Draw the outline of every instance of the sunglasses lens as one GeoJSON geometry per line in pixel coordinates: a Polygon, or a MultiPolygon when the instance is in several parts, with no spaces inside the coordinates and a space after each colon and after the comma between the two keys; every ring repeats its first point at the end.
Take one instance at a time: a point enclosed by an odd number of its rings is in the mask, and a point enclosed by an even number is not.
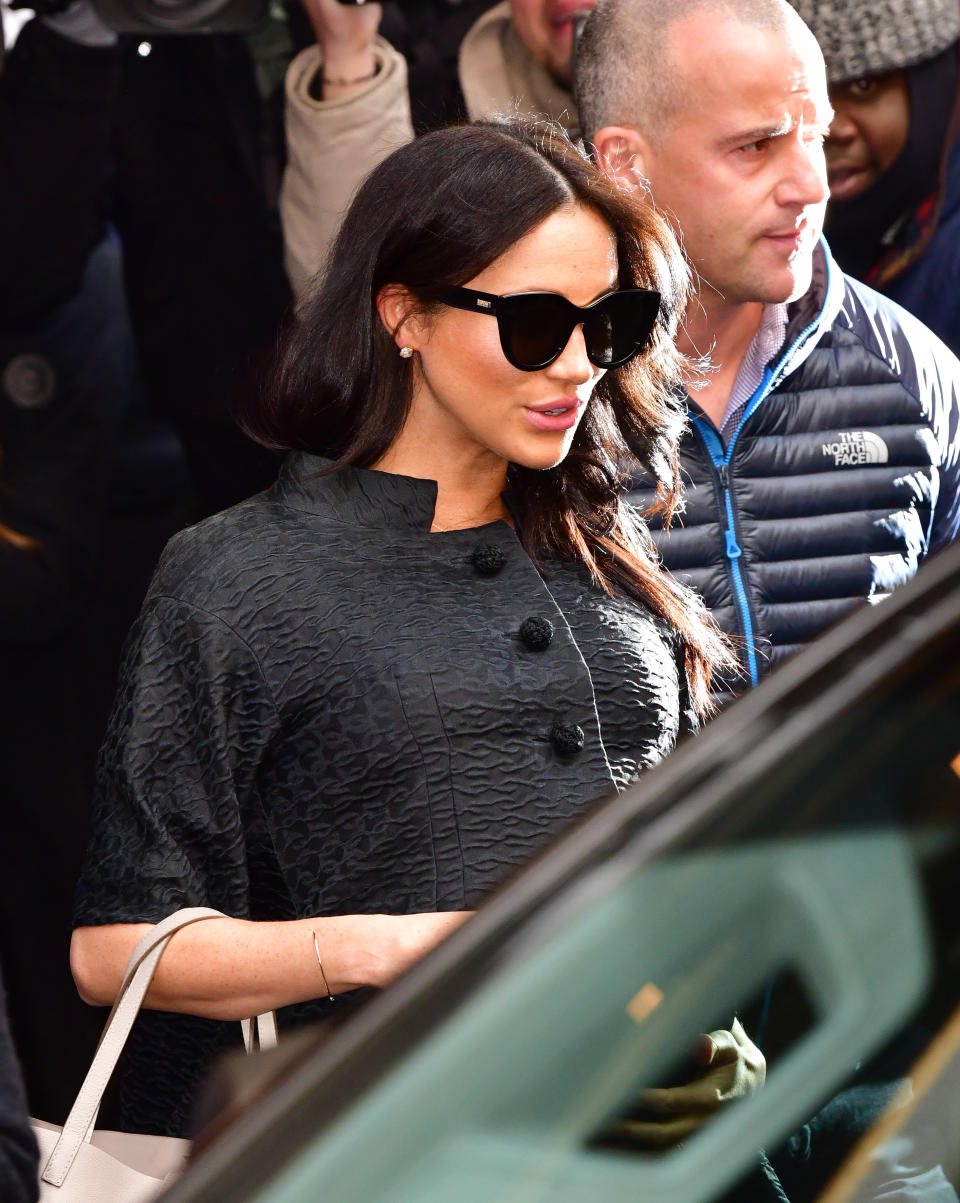
{"type": "Polygon", "coordinates": [[[534,370],[545,366],[557,358],[565,346],[573,327],[570,306],[561,296],[529,294],[503,298],[500,305],[501,343],[510,362],[523,369],[534,370]]]}
{"type": "MultiPolygon", "coordinates": [[[[507,358],[513,365],[524,370],[538,370],[553,362],[563,351],[577,322],[585,311],[575,309],[563,296],[546,293],[528,293],[499,298],[497,313],[502,347],[507,358]]],[[[616,291],[589,308],[582,322],[588,357],[595,366],[606,368],[624,363],[646,346],[654,326],[661,301],[656,292],[637,289],[616,291]]]]}
{"type": "Polygon", "coordinates": [[[644,349],[648,342],[659,310],[660,298],[656,292],[641,290],[625,290],[612,294],[597,304],[584,324],[584,332],[589,358],[597,367],[610,367],[622,364],[644,349]]]}

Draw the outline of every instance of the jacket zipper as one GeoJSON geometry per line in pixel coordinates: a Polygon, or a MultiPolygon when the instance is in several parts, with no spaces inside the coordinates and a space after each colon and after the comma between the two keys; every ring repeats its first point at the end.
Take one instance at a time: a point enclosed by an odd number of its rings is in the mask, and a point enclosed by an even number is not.
{"type": "MultiPolygon", "coordinates": [[[[798,336],[784,355],[780,357],[777,370],[768,366],[764,370],[763,379],[746,405],[736,428],[725,451],[716,428],[705,418],[693,418],[693,424],[700,432],[722,491],[726,524],[724,529],[725,553],[734,587],[734,598],[746,644],[747,664],[752,688],[758,684],[759,676],[755,643],[753,618],[739,562],[742,552],[737,539],[737,524],[729,470],[737,439],[744,425],[771,391],[780,366],[787,363],[797,348],[802,345],[818,326],[823,312],[822,306],[816,317],[798,336]]],[[[829,256],[826,295],[830,292],[829,256]]]]}
{"type": "MultiPolygon", "coordinates": [[[[739,425],[725,453],[719,436],[713,427],[704,419],[697,418],[693,420],[703,439],[721,489],[726,525],[723,531],[724,551],[733,585],[734,599],[744,636],[748,670],[752,687],[757,685],[759,676],[754,636],[753,620],[739,562],[742,552],[738,542],[735,516],[728,472],[730,457],[739,429],[739,425]]],[[[768,369],[758,392],[766,386],[773,373],[768,369]]]]}

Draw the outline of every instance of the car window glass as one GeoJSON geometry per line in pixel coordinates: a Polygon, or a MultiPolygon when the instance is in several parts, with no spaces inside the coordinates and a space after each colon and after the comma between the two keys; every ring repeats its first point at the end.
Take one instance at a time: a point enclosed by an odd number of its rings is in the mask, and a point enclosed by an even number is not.
{"type": "MultiPolygon", "coordinates": [[[[753,764],[744,764],[743,796],[666,857],[638,869],[632,845],[587,875],[502,954],[501,968],[439,1032],[263,1195],[273,1203],[306,1201],[319,1181],[335,1182],[342,1198],[397,1201],[588,1200],[756,1198],[778,1176],[791,1203],[824,1198],[864,1138],[895,1115],[908,1119],[914,1069],[950,1022],[960,997],[958,813],[960,804],[960,682],[948,649],[916,685],[914,664],[901,680],[833,719],[784,758],[775,746],[777,773],[764,774],[762,748],[753,764]],[[642,1089],[684,1081],[698,1034],[730,1024],[734,1015],[743,1017],[768,1057],[768,1077],[762,1091],[723,1111],[694,1136],[667,1153],[631,1147],[610,1137],[615,1124],[635,1114],[642,1089]]],[[[891,1128],[869,1172],[935,1192],[930,1200],[952,1199],[958,1180],[957,1141],[929,1135],[925,1143],[891,1128]]]]}

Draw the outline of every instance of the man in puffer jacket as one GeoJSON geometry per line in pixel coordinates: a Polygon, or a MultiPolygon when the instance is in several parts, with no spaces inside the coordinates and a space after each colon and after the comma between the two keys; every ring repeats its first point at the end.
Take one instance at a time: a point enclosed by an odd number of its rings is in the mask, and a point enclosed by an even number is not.
{"type": "Polygon", "coordinates": [[[470,119],[519,112],[557,118],[568,130],[577,124],[570,89],[570,63],[576,20],[589,12],[596,0],[509,0],[490,8],[491,0],[407,0],[403,6],[411,64],[385,39],[377,36],[381,5],[372,3],[358,8],[331,0],[302,0],[317,37],[317,44],[301,52],[291,63],[286,77],[286,121],[288,158],[281,199],[287,272],[296,294],[302,293],[312,275],[320,268],[356,187],[380,161],[415,135],[464,115],[470,119]],[[461,93],[451,104],[449,92],[461,93]]]}
{"type": "MultiPolygon", "coordinates": [[[[696,587],[740,648],[743,674],[735,689],[749,684],[859,605],[877,601],[915,574],[925,557],[956,538],[960,522],[960,363],[923,325],[892,302],[842,274],[821,237],[827,191],[823,143],[831,117],[823,58],[814,37],[785,0],[599,0],[579,42],[576,90],[583,127],[603,165],[626,186],[646,189],[677,225],[701,285],[688,311],[680,346],[692,356],[709,354],[713,365],[706,377],[689,379],[691,425],[680,450],[687,490],[685,511],[669,533],[655,532],[666,565],[696,587]]],[[[643,504],[648,494],[637,480],[635,498],[643,504]]]]}

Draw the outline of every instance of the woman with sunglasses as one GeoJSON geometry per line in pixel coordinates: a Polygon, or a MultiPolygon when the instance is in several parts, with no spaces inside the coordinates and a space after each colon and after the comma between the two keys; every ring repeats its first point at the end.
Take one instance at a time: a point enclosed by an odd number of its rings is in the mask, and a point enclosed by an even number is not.
{"type": "Polygon", "coordinates": [[[209,1047],[232,1037],[234,1025],[213,1024],[284,1006],[299,1015],[337,1012],[363,987],[384,987],[461,923],[482,898],[592,801],[622,787],[669,752],[679,733],[707,711],[711,669],[726,656],[720,638],[694,596],[661,572],[642,522],[623,500],[622,464],[637,459],[662,482],[658,506],[670,512],[678,494],[676,446],[683,413],[672,389],[681,365],[672,337],[685,303],[686,268],[665,221],[610,182],[557,131],[512,124],[455,128],[428,135],[392,154],[362,186],[345,220],[325,276],[284,342],[272,395],[245,423],[263,444],[290,452],[274,489],[176,536],[166,551],[127,649],[120,690],[99,770],[92,844],[79,893],[72,959],[81,994],[96,1004],[112,1001],[128,954],[145,927],[181,906],[210,905],[235,917],[189,927],[174,938],[150,991],[150,1007],[193,1015],[145,1015],[131,1060],[127,1121],[141,1130],[177,1130],[209,1047]]]}

